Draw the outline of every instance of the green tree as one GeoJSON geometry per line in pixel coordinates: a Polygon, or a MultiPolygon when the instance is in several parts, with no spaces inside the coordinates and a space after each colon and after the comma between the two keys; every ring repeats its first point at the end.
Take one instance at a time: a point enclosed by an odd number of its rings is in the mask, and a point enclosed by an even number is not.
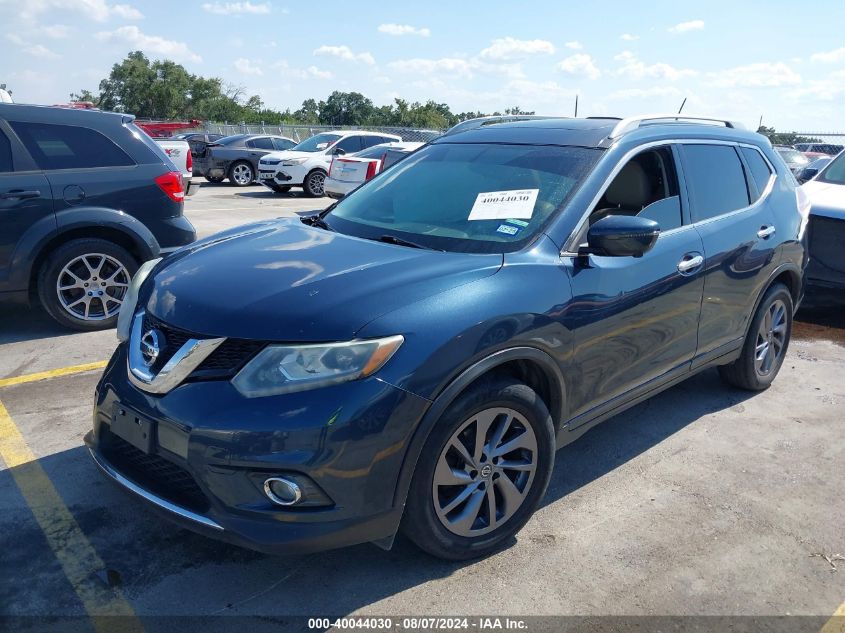
{"type": "Polygon", "coordinates": [[[767,137],[773,145],[793,145],[797,143],[820,143],[824,141],[819,138],[803,136],[797,134],[793,132],[778,132],[772,127],[761,126],[758,128],[757,132],[767,137]]]}
{"type": "Polygon", "coordinates": [[[374,113],[375,109],[371,100],[358,92],[347,92],[334,91],[319,107],[319,122],[323,124],[336,125],[347,125],[356,126],[368,124],[374,113]]]}

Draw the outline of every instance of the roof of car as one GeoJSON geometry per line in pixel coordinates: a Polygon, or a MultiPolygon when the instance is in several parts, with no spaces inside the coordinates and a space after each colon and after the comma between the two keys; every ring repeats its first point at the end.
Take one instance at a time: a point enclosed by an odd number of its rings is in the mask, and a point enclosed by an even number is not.
{"type": "Polygon", "coordinates": [[[383,132],[372,131],[362,130],[328,130],[322,133],[338,134],[344,136],[367,135],[371,135],[401,138],[399,135],[391,133],[383,132]]]}
{"type": "Polygon", "coordinates": [[[131,121],[135,119],[135,115],[92,109],[76,108],[57,106],[11,103],[0,103],[0,111],[5,116],[13,116],[46,122],[53,121],[103,121],[111,119],[126,121],[131,121]]]}

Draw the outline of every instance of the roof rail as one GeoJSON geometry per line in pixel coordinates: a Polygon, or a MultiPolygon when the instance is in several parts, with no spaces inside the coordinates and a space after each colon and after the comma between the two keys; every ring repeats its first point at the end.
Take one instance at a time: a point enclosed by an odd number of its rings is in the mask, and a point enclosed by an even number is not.
{"type": "Polygon", "coordinates": [[[562,119],[570,117],[534,115],[495,115],[464,120],[448,129],[443,135],[446,136],[456,133],[479,128],[487,125],[527,120],[552,119],[562,119]]]}
{"type": "Polygon", "coordinates": [[[644,125],[652,124],[665,123],[717,125],[734,129],[746,129],[744,125],[738,122],[720,118],[694,116],[677,114],[654,114],[650,115],[642,115],[630,117],[623,119],[617,123],[608,138],[614,139],[635,130],[644,125]]]}

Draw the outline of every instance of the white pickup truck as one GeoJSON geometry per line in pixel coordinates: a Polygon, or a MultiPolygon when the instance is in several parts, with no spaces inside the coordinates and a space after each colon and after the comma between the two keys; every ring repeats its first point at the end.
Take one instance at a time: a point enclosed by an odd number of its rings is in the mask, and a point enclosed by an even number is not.
{"type": "Polygon", "coordinates": [[[189,145],[186,140],[163,138],[155,138],[154,140],[165,152],[177,168],[183,175],[184,188],[186,196],[191,196],[199,189],[200,185],[199,179],[193,179],[193,161],[189,145]]]}

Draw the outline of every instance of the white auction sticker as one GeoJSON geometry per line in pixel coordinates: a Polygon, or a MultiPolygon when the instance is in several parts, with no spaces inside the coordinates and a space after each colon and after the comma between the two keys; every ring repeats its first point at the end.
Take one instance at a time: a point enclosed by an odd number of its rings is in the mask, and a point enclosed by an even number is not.
{"type": "Polygon", "coordinates": [[[516,190],[492,192],[481,192],[477,197],[467,220],[496,220],[517,218],[522,219],[531,219],[539,190],[534,188],[525,190],[516,190]]]}

